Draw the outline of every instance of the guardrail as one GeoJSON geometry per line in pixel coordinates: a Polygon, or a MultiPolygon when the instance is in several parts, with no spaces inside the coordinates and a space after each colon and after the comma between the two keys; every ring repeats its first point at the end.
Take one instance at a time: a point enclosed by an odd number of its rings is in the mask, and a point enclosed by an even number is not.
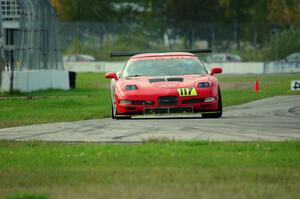
{"type": "Polygon", "coordinates": [[[300,72],[300,62],[269,62],[264,64],[264,73],[287,73],[300,72]]]}
{"type": "Polygon", "coordinates": [[[69,71],[82,72],[116,72],[122,70],[126,62],[64,62],[64,69],[69,71]]]}

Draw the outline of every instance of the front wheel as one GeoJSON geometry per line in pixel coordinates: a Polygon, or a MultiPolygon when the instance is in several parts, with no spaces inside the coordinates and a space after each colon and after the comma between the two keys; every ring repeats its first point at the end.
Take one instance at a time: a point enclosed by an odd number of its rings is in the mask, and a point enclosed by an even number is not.
{"type": "Polygon", "coordinates": [[[115,101],[112,100],[111,105],[111,118],[114,119],[131,119],[131,116],[123,115],[118,115],[117,109],[116,106],[115,101]]]}
{"type": "MultiPolygon", "coordinates": [[[[115,108],[113,104],[111,105],[111,117],[112,119],[116,119],[116,111],[115,108]]],[[[112,102],[113,103],[113,102],[112,102]]]]}
{"type": "Polygon", "coordinates": [[[222,104],[222,100],[220,86],[218,89],[218,104],[217,113],[214,113],[202,114],[203,119],[204,118],[218,118],[222,117],[222,109],[223,111],[222,104]]]}

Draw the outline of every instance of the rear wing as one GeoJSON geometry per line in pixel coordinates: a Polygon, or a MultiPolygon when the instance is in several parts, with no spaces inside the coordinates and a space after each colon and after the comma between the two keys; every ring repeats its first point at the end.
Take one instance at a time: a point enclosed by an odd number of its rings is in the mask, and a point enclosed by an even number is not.
{"type": "Polygon", "coordinates": [[[110,57],[129,57],[140,54],[149,53],[160,53],[177,52],[186,52],[195,54],[204,53],[212,53],[212,50],[210,49],[196,49],[192,50],[176,50],[160,51],[146,51],[130,52],[111,52],[110,57]]]}

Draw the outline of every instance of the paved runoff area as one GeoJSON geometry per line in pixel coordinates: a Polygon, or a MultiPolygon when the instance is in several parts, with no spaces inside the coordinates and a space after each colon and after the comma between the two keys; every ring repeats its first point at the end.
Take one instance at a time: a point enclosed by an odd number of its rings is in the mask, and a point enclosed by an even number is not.
{"type": "Polygon", "coordinates": [[[128,120],[121,120],[103,119],[82,121],[29,126],[5,129],[0,129],[0,140],[13,140],[17,141],[30,140],[56,141],[69,142],[83,142],[132,143],[150,140],[151,139],[188,140],[236,141],[269,141],[300,140],[300,94],[293,96],[282,96],[266,99],[224,109],[223,117],[219,119],[203,119],[200,115],[192,116],[145,117],[139,117],[128,120]]]}

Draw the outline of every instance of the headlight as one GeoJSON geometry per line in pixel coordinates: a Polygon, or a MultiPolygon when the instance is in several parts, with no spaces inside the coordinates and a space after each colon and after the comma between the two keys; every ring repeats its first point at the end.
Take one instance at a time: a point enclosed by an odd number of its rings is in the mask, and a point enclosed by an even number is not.
{"type": "Polygon", "coordinates": [[[205,97],[204,102],[212,102],[216,100],[216,98],[214,97],[208,97],[210,98],[206,98],[205,97]]]}
{"type": "Polygon", "coordinates": [[[133,103],[131,101],[127,100],[121,100],[120,103],[122,105],[131,105],[133,103]]]}
{"type": "Polygon", "coordinates": [[[136,101],[124,100],[120,100],[119,104],[120,103],[122,105],[154,105],[154,102],[150,101],[136,101]]]}
{"type": "Polygon", "coordinates": [[[133,90],[137,90],[137,86],[135,85],[126,85],[125,88],[126,91],[133,90]]]}
{"type": "Polygon", "coordinates": [[[197,86],[199,88],[206,88],[210,87],[210,83],[208,82],[199,82],[197,86]]]}

